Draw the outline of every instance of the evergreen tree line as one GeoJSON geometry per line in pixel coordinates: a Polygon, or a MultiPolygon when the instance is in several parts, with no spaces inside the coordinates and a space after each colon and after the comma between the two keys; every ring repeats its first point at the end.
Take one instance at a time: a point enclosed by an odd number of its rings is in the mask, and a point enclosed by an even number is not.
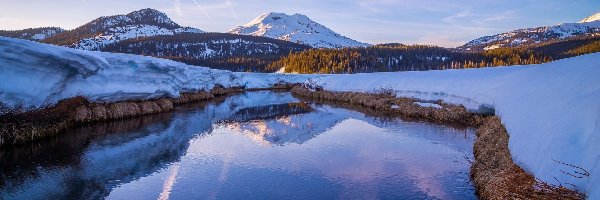
{"type": "Polygon", "coordinates": [[[57,32],[61,32],[64,31],[60,28],[56,27],[42,27],[38,28],[30,28],[19,30],[0,30],[0,36],[8,37],[13,38],[30,39],[31,37],[32,36],[36,34],[43,33],[44,31],[48,31],[53,30],[57,32]]]}
{"type": "Polygon", "coordinates": [[[311,49],[300,52],[292,53],[285,57],[270,64],[267,69],[273,71],[284,68],[285,72],[294,73],[362,73],[396,71],[415,71],[472,68],[535,64],[544,63],[559,59],[571,57],[600,51],[600,37],[590,37],[586,36],[540,44],[536,44],[515,48],[501,48],[479,52],[468,52],[434,46],[420,45],[385,44],[359,48],[325,49],[311,49]]]}

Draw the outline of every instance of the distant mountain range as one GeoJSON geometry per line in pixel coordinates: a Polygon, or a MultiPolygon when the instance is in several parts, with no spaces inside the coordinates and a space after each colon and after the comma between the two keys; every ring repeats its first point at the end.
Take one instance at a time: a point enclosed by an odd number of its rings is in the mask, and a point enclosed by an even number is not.
{"type": "Polygon", "coordinates": [[[126,53],[151,56],[175,60],[190,64],[207,66],[234,71],[263,71],[268,64],[292,52],[301,51],[312,47],[306,45],[265,37],[241,35],[228,33],[207,33],[196,28],[181,26],[170,19],[165,13],[152,9],[143,9],[124,15],[120,15],[100,17],[72,30],[65,30],[58,28],[42,28],[13,31],[1,31],[0,36],[10,37],[31,40],[85,50],[126,53]]]}
{"type": "Polygon", "coordinates": [[[597,13],[582,20],[576,23],[565,23],[557,25],[532,28],[520,29],[495,35],[478,38],[469,42],[457,48],[461,50],[474,51],[481,51],[505,47],[517,47],[548,42],[554,42],[575,37],[581,37],[600,36],[600,13],[597,13]]]}
{"type": "MultiPolygon", "coordinates": [[[[131,39],[147,37],[176,35],[182,33],[205,33],[201,29],[189,27],[183,27],[173,21],[165,14],[159,11],[148,8],[122,15],[100,17],[84,25],[68,31],[56,27],[29,29],[14,31],[0,31],[0,36],[4,36],[39,41],[86,50],[102,50],[104,46],[131,39]]],[[[369,45],[343,36],[320,24],[311,20],[307,16],[299,14],[289,15],[282,13],[265,13],[245,25],[239,26],[228,32],[232,34],[267,37],[300,44],[308,45],[312,47],[319,48],[364,47],[369,45]]]]}
{"type": "MultiPolygon", "coordinates": [[[[556,59],[599,51],[597,46],[600,42],[600,13],[588,17],[576,23],[564,23],[560,25],[521,29],[495,35],[482,37],[456,48],[444,48],[432,46],[407,46],[395,44],[372,45],[360,42],[341,35],[301,14],[265,13],[244,25],[235,27],[227,33],[208,33],[196,28],[181,26],[170,19],[165,13],[152,9],[142,9],[128,14],[100,17],[72,30],[66,30],[55,27],[48,27],[9,31],[0,31],[0,36],[31,40],[85,50],[114,52],[143,55],[171,59],[189,64],[236,71],[272,72],[290,65],[309,71],[314,70],[308,65],[329,66],[333,63],[322,63],[327,60],[339,59],[326,56],[348,53],[360,53],[339,62],[337,71],[354,73],[359,72],[406,70],[421,70],[508,65],[546,62],[556,59]],[[521,50],[498,52],[499,50],[519,48],[521,50]],[[304,54],[296,54],[309,49],[313,50],[304,54]],[[497,52],[479,55],[490,50],[497,52]],[[382,55],[370,55],[375,51],[382,55]],[[462,54],[474,52],[479,54],[462,54]],[[347,47],[354,50],[342,49],[347,47]]],[[[333,70],[326,70],[321,73],[329,73],[333,70]]]]}
{"type": "Polygon", "coordinates": [[[65,30],[61,28],[57,27],[43,27],[41,28],[31,28],[20,30],[9,31],[5,30],[0,30],[0,36],[30,40],[34,41],[38,41],[43,40],[47,38],[52,37],[60,33],[66,32],[65,31],[65,30]]]}
{"type": "Polygon", "coordinates": [[[306,16],[301,14],[288,15],[284,13],[278,13],[272,12],[270,13],[265,13],[246,24],[235,28],[229,31],[229,33],[268,37],[288,41],[309,45],[316,48],[331,48],[354,47],[365,47],[370,44],[362,43],[341,35],[322,25],[313,21],[306,16]]]}

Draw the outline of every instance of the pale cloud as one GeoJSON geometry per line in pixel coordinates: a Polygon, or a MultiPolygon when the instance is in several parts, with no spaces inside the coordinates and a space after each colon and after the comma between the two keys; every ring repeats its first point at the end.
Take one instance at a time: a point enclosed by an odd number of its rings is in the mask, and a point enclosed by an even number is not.
{"type": "Polygon", "coordinates": [[[449,23],[456,23],[457,21],[471,16],[471,12],[467,10],[464,10],[449,16],[442,19],[442,21],[449,23]]]}
{"type": "Polygon", "coordinates": [[[174,0],[174,9],[178,16],[181,16],[179,17],[183,16],[182,7],[181,9],[181,4],[180,0],[174,0]]]}
{"type": "Polygon", "coordinates": [[[482,19],[482,21],[486,22],[490,22],[501,21],[509,19],[513,19],[517,18],[516,15],[516,11],[514,10],[509,10],[498,14],[487,16],[487,17],[482,19]]]}
{"type": "Polygon", "coordinates": [[[239,18],[236,11],[234,9],[230,0],[225,0],[226,3],[231,12],[236,20],[239,19],[239,18]]]}

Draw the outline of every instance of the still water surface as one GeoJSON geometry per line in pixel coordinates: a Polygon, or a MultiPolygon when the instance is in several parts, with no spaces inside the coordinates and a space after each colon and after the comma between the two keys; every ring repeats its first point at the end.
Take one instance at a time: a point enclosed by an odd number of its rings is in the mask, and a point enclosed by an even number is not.
{"type": "Polygon", "coordinates": [[[371,117],[359,112],[334,106],[300,102],[288,93],[250,92],[207,103],[187,105],[173,112],[114,122],[96,124],[70,130],[60,137],[10,149],[2,149],[0,153],[0,199],[268,199],[475,199],[473,186],[469,182],[469,163],[467,158],[472,157],[473,130],[460,130],[426,123],[406,122],[399,119],[371,117]]]}

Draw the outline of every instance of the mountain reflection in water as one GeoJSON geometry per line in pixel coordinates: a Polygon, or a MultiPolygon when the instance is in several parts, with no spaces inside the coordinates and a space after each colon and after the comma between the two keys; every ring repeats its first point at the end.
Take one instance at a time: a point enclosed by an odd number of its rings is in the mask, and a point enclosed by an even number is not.
{"type": "Polygon", "coordinates": [[[336,107],[302,103],[288,93],[250,92],[211,102],[180,107],[174,112],[93,125],[70,130],[60,137],[1,151],[0,199],[198,199],[215,198],[219,199],[310,198],[415,198],[474,199],[474,191],[468,180],[469,163],[463,157],[472,155],[473,130],[458,130],[430,124],[406,122],[396,119],[384,119],[366,116],[362,113],[336,107]]]}

